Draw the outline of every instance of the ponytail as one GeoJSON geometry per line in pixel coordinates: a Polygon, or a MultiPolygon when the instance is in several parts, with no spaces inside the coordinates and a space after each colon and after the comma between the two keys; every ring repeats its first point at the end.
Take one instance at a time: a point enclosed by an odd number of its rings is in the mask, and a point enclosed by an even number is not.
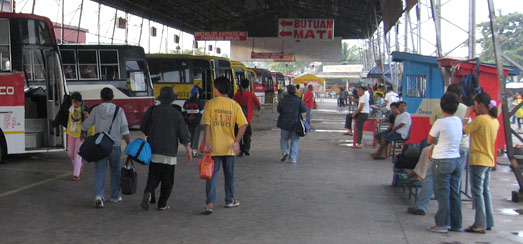
{"type": "Polygon", "coordinates": [[[497,105],[497,103],[494,99],[493,101],[491,97],[488,93],[482,92],[484,93],[479,94],[474,97],[474,100],[479,103],[484,105],[488,110],[488,114],[493,118],[497,118],[498,114],[497,105]]]}

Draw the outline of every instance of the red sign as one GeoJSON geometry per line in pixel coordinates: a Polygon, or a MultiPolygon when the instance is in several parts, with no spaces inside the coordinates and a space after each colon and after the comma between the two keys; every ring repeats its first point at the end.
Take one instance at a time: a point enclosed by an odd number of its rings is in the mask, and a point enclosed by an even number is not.
{"type": "Polygon", "coordinates": [[[207,41],[216,40],[220,41],[222,40],[241,41],[245,41],[247,40],[248,32],[238,31],[216,32],[217,31],[212,32],[196,31],[194,35],[196,41],[207,41]]]}
{"type": "Polygon", "coordinates": [[[23,106],[25,102],[25,98],[24,85],[25,84],[24,73],[17,72],[9,75],[2,76],[2,82],[0,85],[0,106],[23,106]]]}
{"type": "Polygon", "coordinates": [[[253,84],[254,92],[265,92],[265,86],[262,84],[253,84]]]}
{"type": "Polygon", "coordinates": [[[271,59],[275,61],[276,62],[294,62],[294,54],[290,53],[259,53],[251,52],[251,59],[271,59]]]}
{"type": "Polygon", "coordinates": [[[334,38],[334,19],[279,19],[279,29],[278,33],[280,38],[308,39],[315,40],[328,40],[334,38]]]}

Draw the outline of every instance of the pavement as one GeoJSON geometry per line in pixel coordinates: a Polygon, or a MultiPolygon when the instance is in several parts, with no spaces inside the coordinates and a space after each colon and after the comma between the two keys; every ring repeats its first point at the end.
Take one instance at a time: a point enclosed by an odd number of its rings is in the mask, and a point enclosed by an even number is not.
{"type": "MultiPolygon", "coordinates": [[[[13,155],[0,167],[0,243],[370,243],[523,243],[523,217],[513,210],[523,208],[523,203],[510,202],[511,191],[519,189],[515,177],[508,167],[506,158],[501,157],[497,170],[492,173],[491,189],[495,214],[495,227],[486,234],[456,233],[442,234],[427,232],[427,228],[434,225],[434,217],[437,207],[436,201],[431,201],[426,216],[410,215],[405,210],[414,203],[402,189],[391,186],[392,172],[391,160],[373,161],[369,155],[373,150],[370,132],[364,133],[364,148],[359,150],[350,148],[352,137],[342,135],[346,109],[336,107],[335,100],[324,100],[313,113],[312,125],[315,130],[301,139],[299,157],[296,165],[279,161],[279,129],[275,128],[277,114],[269,107],[253,123],[254,132],[251,156],[235,159],[235,195],[241,202],[241,207],[230,209],[223,208],[223,177],[221,171],[218,181],[217,205],[212,216],[201,215],[205,198],[205,182],[198,177],[197,158],[188,165],[181,156],[176,167],[174,190],[169,200],[170,210],[158,212],[154,204],[147,212],[141,209],[140,204],[147,174],[147,166],[136,165],[138,173],[138,191],[133,195],[124,195],[121,203],[106,202],[103,209],[94,208],[93,184],[94,164],[85,164],[80,182],[71,181],[72,166],[65,152],[41,154],[13,155]]],[[[470,201],[463,201],[463,227],[472,224],[474,216],[470,201]]],[[[106,180],[106,195],[110,195],[108,174],[106,180]]],[[[132,137],[141,137],[141,132],[133,131],[132,137]]],[[[179,153],[183,155],[186,151],[180,147],[179,153]]]]}

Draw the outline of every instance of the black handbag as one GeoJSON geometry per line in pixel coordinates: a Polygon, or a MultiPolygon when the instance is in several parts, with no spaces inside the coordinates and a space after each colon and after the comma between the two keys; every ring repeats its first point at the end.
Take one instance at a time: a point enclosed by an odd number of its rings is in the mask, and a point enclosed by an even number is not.
{"type": "Polygon", "coordinates": [[[137,173],[134,168],[134,164],[129,156],[126,161],[126,163],[121,169],[121,183],[120,181],[121,190],[122,194],[130,195],[135,193],[137,188],[137,173]]]}
{"type": "Polygon", "coordinates": [[[115,119],[119,110],[118,105],[116,107],[110,127],[107,132],[99,132],[92,136],[87,137],[79,149],[78,153],[85,161],[90,162],[94,162],[99,161],[109,156],[112,152],[114,143],[114,139],[110,136],[110,132],[115,119]]]}
{"type": "Polygon", "coordinates": [[[303,137],[309,132],[310,128],[308,128],[308,122],[303,120],[301,112],[300,111],[299,112],[301,100],[299,104],[298,102],[298,109],[299,115],[298,120],[296,124],[295,132],[298,136],[303,137]]]}

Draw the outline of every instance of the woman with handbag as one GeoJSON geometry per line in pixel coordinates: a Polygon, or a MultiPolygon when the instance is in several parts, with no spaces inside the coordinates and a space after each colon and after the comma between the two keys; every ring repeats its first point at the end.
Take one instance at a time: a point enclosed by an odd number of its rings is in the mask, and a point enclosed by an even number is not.
{"type": "Polygon", "coordinates": [[[278,103],[277,108],[279,115],[277,122],[277,127],[281,129],[281,134],[280,145],[282,157],[281,158],[282,163],[288,159],[290,163],[297,163],[300,136],[296,134],[296,127],[299,122],[302,113],[306,112],[306,108],[304,102],[300,98],[296,96],[296,87],[290,84],[287,88],[288,94],[278,103]],[[290,142],[290,151],[289,148],[289,140],[290,142]]]}

